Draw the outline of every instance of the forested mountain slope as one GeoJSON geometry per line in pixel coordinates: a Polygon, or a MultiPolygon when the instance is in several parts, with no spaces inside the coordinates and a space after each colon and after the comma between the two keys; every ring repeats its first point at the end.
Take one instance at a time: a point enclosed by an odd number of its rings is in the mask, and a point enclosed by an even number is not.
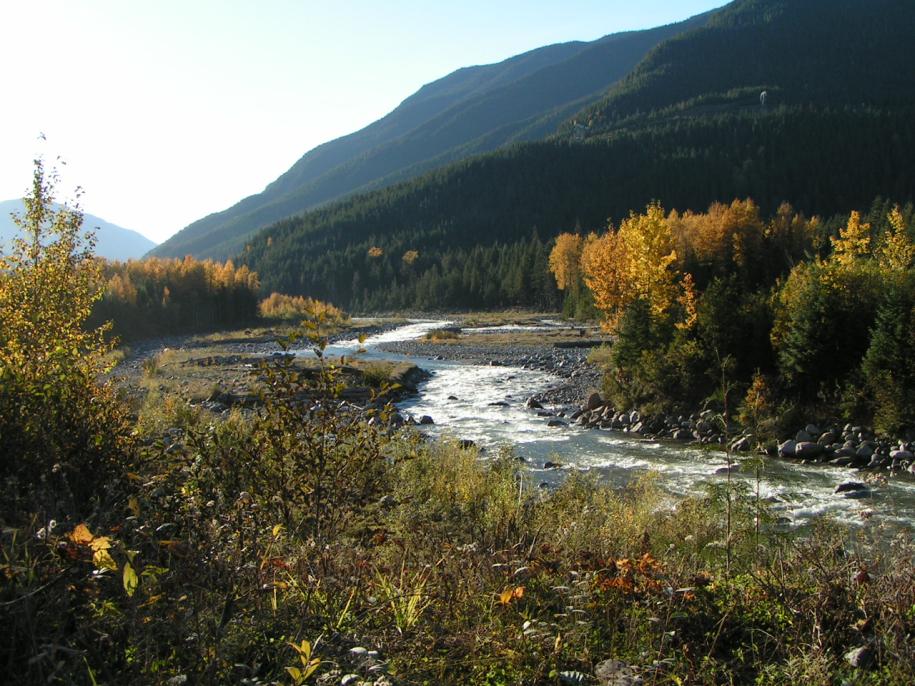
{"type": "Polygon", "coordinates": [[[828,215],[868,206],[877,195],[903,202],[912,199],[915,186],[915,88],[889,88],[913,77],[899,65],[915,63],[915,43],[901,38],[915,33],[915,4],[892,0],[744,0],[728,6],[713,28],[696,30],[659,46],[603,103],[566,126],[564,138],[525,144],[455,164],[407,183],[350,199],[277,224],[256,237],[244,258],[269,288],[304,293],[353,307],[469,307],[536,303],[552,297],[549,284],[520,283],[515,269],[500,252],[468,264],[469,254],[478,249],[497,251],[546,241],[561,230],[601,228],[609,217],[617,219],[657,198],[668,207],[704,209],[712,202],[752,196],[767,213],[786,200],[805,212],[828,215]],[[833,54],[835,42],[853,43],[854,66],[814,58],[833,54]],[[804,84],[844,82],[840,69],[848,69],[850,85],[843,92],[804,84]],[[779,47],[772,50],[747,50],[768,40],[779,47]],[[415,249],[420,256],[407,265],[402,255],[415,249]],[[766,106],[760,105],[759,94],[764,87],[769,93],[766,106]],[[672,96],[667,74],[680,85],[672,96]]]}
{"type": "Polygon", "coordinates": [[[915,50],[910,36],[915,35],[915,5],[907,0],[738,0],[714,14],[704,26],[669,40],[655,48],[637,68],[609,92],[608,96],[576,117],[577,123],[586,127],[587,136],[596,136],[625,124],[645,124],[645,113],[658,117],[704,116],[711,112],[735,111],[742,107],[758,108],[762,91],[766,91],[766,107],[805,105],[853,106],[865,103],[888,107],[912,102],[915,85],[915,71],[912,67],[915,50]]]}
{"type": "Polygon", "coordinates": [[[709,17],[708,13],[673,25],[648,30],[614,34],[592,42],[576,42],[547,46],[495,64],[461,69],[420,89],[386,117],[351,135],[326,143],[311,151],[261,193],[246,198],[233,207],[196,221],[157,248],[153,254],[163,256],[226,257],[238,251],[253,232],[275,221],[353,193],[387,185],[477,153],[491,151],[514,141],[539,139],[552,134],[567,117],[601,97],[611,85],[623,77],[660,41],[703,24],[709,17]]]}

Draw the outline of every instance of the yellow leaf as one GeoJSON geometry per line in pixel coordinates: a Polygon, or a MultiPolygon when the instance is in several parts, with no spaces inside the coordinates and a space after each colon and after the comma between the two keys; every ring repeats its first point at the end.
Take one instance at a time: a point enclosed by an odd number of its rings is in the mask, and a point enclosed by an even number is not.
{"type": "Polygon", "coordinates": [[[131,497],[128,502],[128,508],[133,516],[140,516],[140,507],[139,500],[135,497],[131,497]]]}
{"type": "Polygon", "coordinates": [[[79,523],[68,536],[72,542],[79,544],[89,544],[94,538],[88,527],[83,523],[79,523]]]}
{"type": "Polygon", "coordinates": [[[525,588],[524,586],[519,586],[512,588],[508,588],[498,595],[501,604],[506,605],[510,603],[514,599],[520,599],[524,596],[525,588]]]}
{"type": "Polygon", "coordinates": [[[321,660],[318,658],[312,658],[308,663],[306,667],[305,671],[303,675],[303,679],[306,679],[314,673],[321,664],[321,660]]]}
{"type": "Polygon", "coordinates": [[[114,559],[111,556],[107,548],[97,549],[93,556],[93,564],[99,569],[106,569],[110,571],[117,571],[118,566],[114,559]]]}
{"type": "Polygon", "coordinates": [[[132,597],[138,586],[139,580],[135,571],[130,563],[125,563],[123,570],[123,585],[128,597],[132,597]]]}
{"type": "Polygon", "coordinates": [[[163,598],[163,594],[159,594],[152,596],[144,603],[139,607],[148,607],[153,605],[163,598]]]}
{"type": "Polygon", "coordinates": [[[300,682],[302,677],[301,672],[297,667],[286,667],[286,670],[296,683],[300,682]]]}
{"type": "Polygon", "coordinates": [[[97,537],[91,540],[89,544],[93,551],[98,551],[107,550],[111,548],[110,538],[105,536],[97,537]]]}
{"type": "Polygon", "coordinates": [[[277,538],[282,531],[284,527],[283,524],[277,524],[273,526],[272,530],[272,534],[274,538],[277,538]]]}

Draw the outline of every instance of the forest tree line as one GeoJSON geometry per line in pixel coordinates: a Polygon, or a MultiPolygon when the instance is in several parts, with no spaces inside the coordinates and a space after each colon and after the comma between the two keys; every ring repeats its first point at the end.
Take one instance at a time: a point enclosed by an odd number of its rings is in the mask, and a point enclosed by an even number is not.
{"type": "MultiPolygon", "coordinates": [[[[783,106],[767,109],[728,108],[699,117],[665,116],[622,127],[584,144],[555,141],[524,145],[462,162],[406,183],[355,197],[278,223],[259,234],[237,260],[261,274],[265,289],[328,300],[343,308],[465,308],[499,306],[512,302],[511,288],[501,288],[506,269],[498,266],[506,251],[526,252],[534,231],[543,243],[574,227],[593,230],[625,218],[629,210],[660,199],[669,206],[697,211],[736,197],[753,197],[762,212],[772,214],[786,199],[801,212],[827,217],[864,207],[879,195],[909,201],[915,184],[915,116],[911,109],[900,108],[783,106]],[[484,281],[498,285],[495,293],[472,287],[471,274],[464,280],[462,260],[480,262],[477,246],[486,251],[484,281]],[[400,257],[410,249],[421,256],[409,271],[403,269],[400,257]],[[366,258],[370,247],[383,249],[384,259],[372,263],[366,258]],[[428,298],[429,288],[416,286],[437,284],[437,298],[428,298]],[[457,267],[461,272],[461,293],[454,288],[457,267]]],[[[525,297],[521,304],[551,301],[548,289],[525,297]]]]}
{"type": "Polygon", "coordinates": [[[767,219],[752,200],[736,200],[729,204],[714,203],[705,213],[666,211],[655,202],[602,233],[560,235],[549,258],[558,285],[573,299],[587,295],[601,313],[605,327],[615,335],[605,379],[607,391],[617,405],[659,411],[691,410],[708,404],[740,411],[744,422],[761,432],[778,421],[790,421],[796,412],[813,410],[820,416],[873,422],[880,431],[891,432],[915,427],[915,245],[913,209],[878,200],[864,216],[857,212],[825,223],[785,205],[767,219]]]}
{"type": "Polygon", "coordinates": [[[186,257],[182,259],[150,258],[125,262],[101,262],[100,277],[102,296],[94,305],[90,323],[96,325],[111,320],[116,335],[127,340],[169,334],[210,330],[251,324],[258,317],[259,277],[245,265],[237,266],[230,260],[223,263],[186,257]]]}

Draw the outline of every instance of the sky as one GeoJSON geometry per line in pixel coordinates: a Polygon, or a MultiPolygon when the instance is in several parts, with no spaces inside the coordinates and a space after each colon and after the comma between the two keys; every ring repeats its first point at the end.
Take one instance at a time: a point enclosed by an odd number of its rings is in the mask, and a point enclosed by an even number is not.
{"type": "Polygon", "coordinates": [[[357,130],[387,114],[421,86],[464,66],[492,63],[543,45],[572,40],[592,40],[610,33],[667,24],[725,4],[723,0],[532,0],[437,2],[433,0],[320,0],[155,0],[0,0],[0,60],[5,97],[0,112],[0,201],[20,197],[29,189],[33,159],[40,155],[62,175],[57,199],[67,200],[80,185],[83,210],[161,242],[191,222],[260,191],[314,146],[357,130]]]}

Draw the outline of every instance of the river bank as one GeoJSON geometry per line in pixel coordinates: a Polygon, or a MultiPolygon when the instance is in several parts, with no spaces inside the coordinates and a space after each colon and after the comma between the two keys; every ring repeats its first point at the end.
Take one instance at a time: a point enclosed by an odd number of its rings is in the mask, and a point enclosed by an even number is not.
{"type": "MultiPolygon", "coordinates": [[[[505,328],[494,327],[490,336],[481,328],[464,329],[454,327],[446,330],[454,336],[424,338],[380,344],[379,349],[393,354],[478,365],[511,367],[548,373],[558,378],[556,383],[527,397],[527,408],[534,411],[550,409],[539,413],[551,426],[559,428],[572,423],[583,428],[618,432],[648,439],[672,440],[689,445],[715,447],[744,455],[762,450],[765,454],[808,464],[820,463],[897,476],[915,474],[914,446],[903,437],[876,436],[868,427],[831,424],[822,428],[809,421],[793,435],[765,442],[756,438],[749,430],[731,423],[725,428],[719,417],[708,409],[685,415],[644,415],[639,412],[615,408],[600,396],[601,369],[589,360],[591,346],[587,340],[582,347],[571,347],[576,341],[573,328],[565,339],[549,342],[549,334],[518,328],[523,334],[505,335],[505,328]],[[547,342],[533,343],[531,339],[538,336],[547,342]]],[[[859,498],[864,487],[846,491],[859,498]]]]}

